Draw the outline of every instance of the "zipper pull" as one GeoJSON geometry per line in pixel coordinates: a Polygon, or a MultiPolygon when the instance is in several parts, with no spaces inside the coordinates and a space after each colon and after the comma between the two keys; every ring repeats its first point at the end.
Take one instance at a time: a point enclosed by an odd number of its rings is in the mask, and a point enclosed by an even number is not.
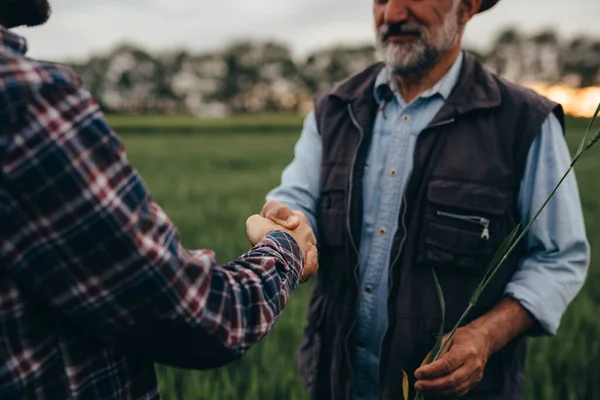
{"type": "Polygon", "coordinates": [[[489,220],[485,219],[482,219],[483,230],[482,233],[481,238],[487,240],[489,240],[490,235],[489,234],[489,220]]]}

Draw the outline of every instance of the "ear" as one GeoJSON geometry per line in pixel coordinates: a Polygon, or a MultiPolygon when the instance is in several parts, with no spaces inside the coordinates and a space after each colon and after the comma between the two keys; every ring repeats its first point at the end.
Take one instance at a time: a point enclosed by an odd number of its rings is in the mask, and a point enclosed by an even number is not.
{"type": "Polygon", "coordinates": [[[478,11],[481,6],[482,0],[459,0],[460,3],[458,7],[458,20],[459,24],[464,25],[473,18],[478,11]]]}

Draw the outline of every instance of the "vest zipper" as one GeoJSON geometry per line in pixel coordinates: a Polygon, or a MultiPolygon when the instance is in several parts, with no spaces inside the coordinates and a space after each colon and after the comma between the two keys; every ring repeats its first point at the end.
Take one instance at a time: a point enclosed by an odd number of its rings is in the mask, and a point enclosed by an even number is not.
{"type": "Polygon", "coordinates": [[[463,215],[445,212],[437,211],[437,215],[449,218],[460,220],[477,224],[481,225],[483,228],[481,235],[481,239],[489,240],[489,232],[490,220],[486,218],[477,216],[467,215],[463,215]]]}
{"type": "MultiPolygon", "coordinates": [[[[350,241],[353,248],[357,256],[359,255],[358,249],[354,240],[350,224],[350,215],[351,207],[354,176],[354,171],[359,150],[362,143],[364,137],[364,133],[363,129],[358,122],[355,117],[351,104],[348,104],[347,108],[352,122],[357,128],[360,134],[359,139],[359,144],[354,154],[351,166],[351,172],[349,178],[349,193],[348,204],[346,212],[347,217],[346,220],[346,228],[350,237],[350,241]]],[[[358,266],[358,262],[355,268],[358,266]]]]}
{"type": "MultiPolygon", "coordinates": [[[[347,107],[352,122],[359,131],[360,135],[357,149],[354,153],[350,171],[349,183],[348,202],[346,213],[346,228],[350,237],[350,240],[352,247],[356,253],[357,261],[354,267],[353,275],[360,297],[360,289],[357,276],[359,263],[359,251],[354,240],[350,223],[350,217],[352,198],[354,171],[360,147],[364,138],[364,131],[362,127],[358,122],[353,112],[352,105],[348,102],[347,107]]],[[[355,318],[348,332],[344,341],[345,350],[347,355],[352,354],[349,350],[348,344],[351,332],[353,331],[357,323],[358,318],[355,318]]],[[[354,371],[351,358],[348,356],[347,361],[350,373],[352,377],[348,382],[352,382],[354,379],[354,371]]],[[[351,390],[351,383],[349,383],[346,389],[350,395],[351,390]]]]}
{"type": "MultiPolygon", "coordinates": [[[[407,233],[406,220],[406,188],[403,193],[402,202],[402,215],[401,220],[403,231],[403,237],[399,245],[397,253],[392,263],[390,263],[390,269],[397,262],[402,252],[402,249],[405,242],[407,233]]],[[[433,128],[453,123],[456,119],[452,118],[451,119],[445,120],[430,126],[426,127],[423,131],[433,128]]],[[[393,282],[393,274],[390,273],[390,278],[388,284],[388,290],[392,288],[393,282]]],[[[407,178],[405,187],[407,187],[413,174],[412,168],[407,178]]]]}
{"type": "MultiPolygon", "coordinates": [[[[354,241],[350,225],[350,221],[349,217],[351,208],[351,197],[353,186],[354,169],[360,146],[364,137],[364,131],[356,119],[351,104],[347,104],[347,108],[352,122],[359,131],[360,135],[359,140],[359,146],[355,152],[354,155],[351,166],[351,172],[349,180],[349,196],[347,209],[346,228],[350,236],[350,242],[358,258],[359,252],[354,241]]],[[[402,248],[406,239],[406,190],[404,190],[402,202],[402,215],[401,219],[403,231],[403,237],[400,243],[398,251],[394,260],[390,265],[390,269],[396,263],[402,252],[402,248]]],[[[425,128],[424,130],[433,128],[453,123],[455,121],[452,117],[451,119],[440,122],[425,128]]],[[[345,346],[347,354],[349,354],[348,341],[350,335],[356,324],[357,320],[355,318],[345,340],[345,346]]],[[[390,277],[388,285],[388,290],[393,286],[393,274],[390,273],[390,277]]],[[[356,274],[359,263],[357,262],[354,268],[354,277],[358,287],[358,279],[356,278],[356,274]]],[[[348,362],[351,375],[354,376],[353,366],[350,359],[348,362]]],[[[412,176],[412,169],[407,178],[407,185],[412,176]]],[[[383,343],[383,337],[380,347],[383,343]]],[[[384,334],[385,339],[386,334],[384,334]]]]}
{"type": "MultiPolygon", "coordinates": [[[[401,224],[403,231],[403,236],[399,244],[398,249],[396,255],[394,259],[389,265],[389,271],[388,294],[393,286],[394,279],[394,275],[392,272],[393,267],[396,263],[400,257],[404,245],[406,241],[407,234],[406,217],[407,208],[406,205],[406,188],[410,182],[413,174],[414,169],[411,169],[406,181],[405,188],[403,192],[402,201],[401,208],[402,206],[401,224]]],[[[452,118],[451,119],[445,120],[427,127],[422,130],[424,131],[433,128],[453,123],[456,119],[452,118]]],[[[381,341],[380,346],[380,355],[383,349],[383,343],[388,333],[386,326],[386,330],[381,341]]],[[[386,313],[389,311],[386,309],[386,313]]],[[[381,365],[380,367],[380,373],[381,371],[381,365]]]]}

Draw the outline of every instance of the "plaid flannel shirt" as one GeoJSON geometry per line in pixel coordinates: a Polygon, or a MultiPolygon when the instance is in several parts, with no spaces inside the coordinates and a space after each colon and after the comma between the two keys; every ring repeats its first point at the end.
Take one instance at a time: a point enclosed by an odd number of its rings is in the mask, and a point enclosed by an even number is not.
{"type": "Polygon", "coordinates": [[[64,67],[25,58],[26,41],[0,26],[0,399],[159,399],[154,362],[186,368],[204,369],[223,365],[240,356],[270,330],[299,281],[303,268],[301,250],[290,235],[276,230],[238,260],[219,267],[211,250],[189,251],[182,247],[175,228],[163,211],[153,201],[141,178],[127,160],[121,142],[106,124],[97,105],[75,75],[64,67]]]}

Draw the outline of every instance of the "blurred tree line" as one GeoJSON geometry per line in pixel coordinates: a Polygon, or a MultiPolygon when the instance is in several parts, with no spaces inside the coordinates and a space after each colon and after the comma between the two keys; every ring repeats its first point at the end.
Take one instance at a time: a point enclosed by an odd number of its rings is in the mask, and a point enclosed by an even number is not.
{"type": "MultiPolygon", "coordinates": [[[[278,42],[246,42],[235,42],[220,51],[196,55],[184,50],[170,53],[153,54],[133,45],[121,44],[108,54],[95,56],[81,63],[68,63],[83,79],[87,87],[107,112],[126,113],[192,114],[214,116],[226,115],[231,113],[280,112],[304,112],[312,107],[311,96],[378,60],[372,45],[328,48],[317,51],[300,60],[294,58],[286,45],[278,42]]],[[[525,35],[511,28],[500,33],[487,52],[469,50],[492,70],[510,80],[522,83],[537,83],[562,84],[575,87],[600,85],[600,39],[581,36],[564,42],[552,31],[545,31],[532,35],[525,35]]]]}

